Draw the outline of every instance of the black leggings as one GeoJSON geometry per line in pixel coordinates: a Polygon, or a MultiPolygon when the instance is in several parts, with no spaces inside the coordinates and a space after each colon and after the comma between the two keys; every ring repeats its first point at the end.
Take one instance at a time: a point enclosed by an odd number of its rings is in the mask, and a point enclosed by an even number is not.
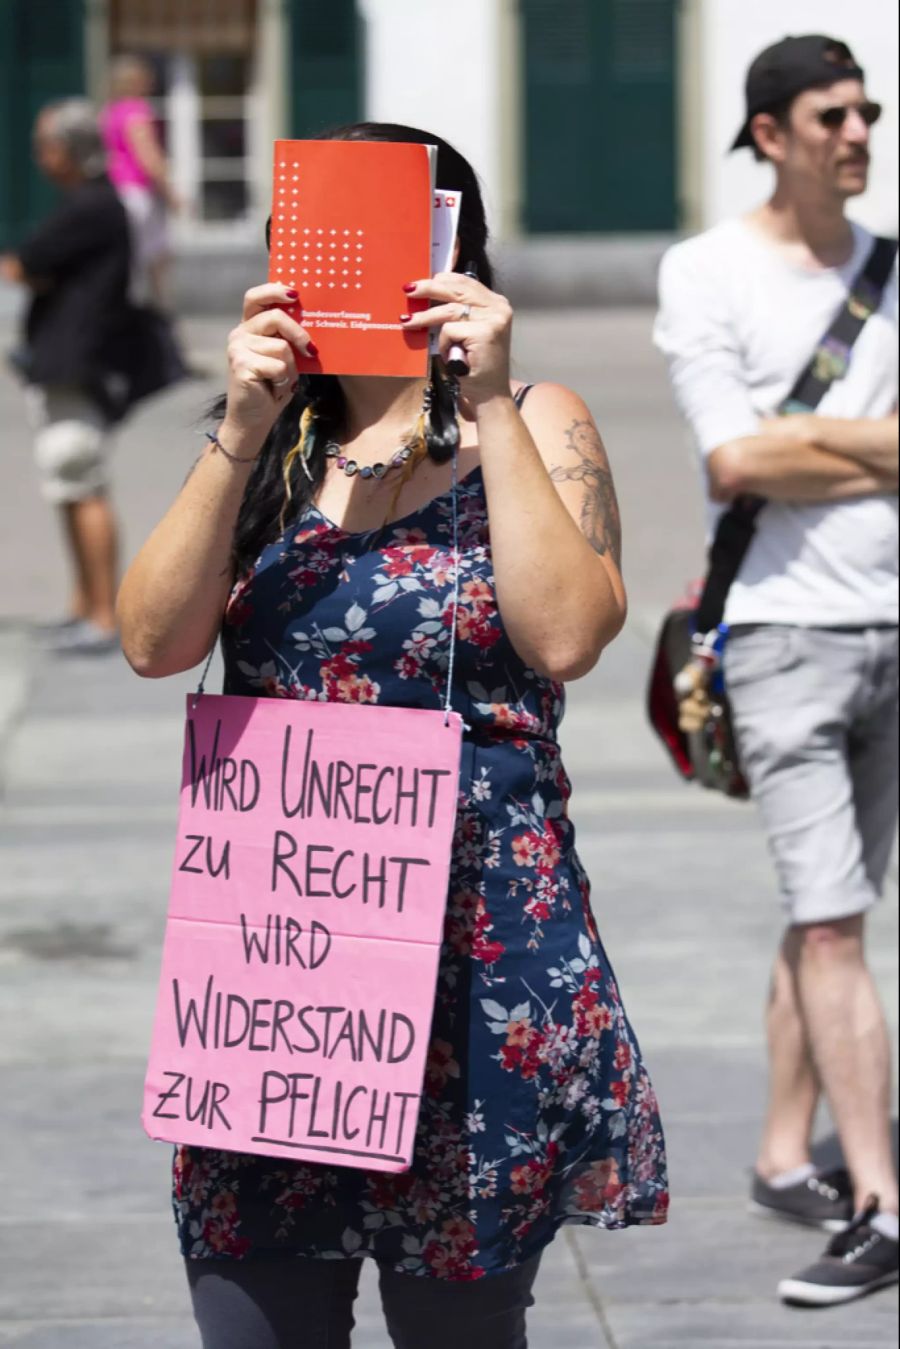
{"type": "MultiPolygon", "coordinates": [[[[203,1349],[350,1349],[354,1325],[353,1310],[361,1273],[361,1261],[320,1261],[289,1257],[237,1261],[186,1261],[195,1318],[201,1331],[203,1349]]],[[[380,1267],[381,1295],[389,1333],[395,1349],[526,1349],[526,1311],[534,1302],[532,1291],[541,1260],[536,1259],[515,1270],[474,1283],[453,1283],[405,1275],[380,1267]]]]}

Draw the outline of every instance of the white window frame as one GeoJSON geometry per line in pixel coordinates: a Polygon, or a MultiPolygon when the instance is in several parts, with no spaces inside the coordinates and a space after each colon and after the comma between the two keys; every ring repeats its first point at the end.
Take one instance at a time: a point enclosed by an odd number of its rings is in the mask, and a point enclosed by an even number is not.
{"type": "Polygon", "coordinates": [[[169,90],[165,103],[169,134],[169,152],[173,186],[186,208],[173,222],[173,233],[176,244],[251,242],[258,231],[259,217],[253,169],[253,143],[259,103],[258,76],[259,61],[252,61],[250,88],[244,96],[202,99],[198,88],[198,62],[194,54],[182,52],[171,57],[169,90]],[[208,221],[200,218],[203,182],[209,180],[230,181],[242,176],[248,190],[248,206],[245,215],[232,221],[208,221]],[[242,119],[246,128],[247,154],[243,157],[204,157],[202,146],[202,121],[211,115],[242,119]]]}
{"type": "MultiPolygon", "coordinates": [[[[170,88],[159,106],[168,123],[170,169],[174,188],[187,208],[170,222],[173,240],[182,251],[196,251],[202,248],[260,247],[264,223],[270,208],[273,140],[287,134],[288,46],[288,21],[283,0],[259,0],[248,91],[243,97],[205,100],[225,116],[231,116],[236,109],[246,124],[246,153],[243,161],[203,159],[201,124],[203,104],[199,94],[195,59],[190,53],[170,53],[170,88]],[[231,178],[236,162],[242,163],[248,191],[247,215],[235,221],[203,221],[198,216],[203,170],[218,167],[223,178],[231,178]]],[[[89,92],[97,103],[104,102],[111,41],[108,0],[87,0],[86,17],[89,92]]]]}

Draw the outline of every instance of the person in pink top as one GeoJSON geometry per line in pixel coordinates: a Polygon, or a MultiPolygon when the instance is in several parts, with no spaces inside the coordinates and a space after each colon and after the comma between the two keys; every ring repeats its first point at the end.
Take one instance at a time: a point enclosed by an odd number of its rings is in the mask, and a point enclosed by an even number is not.
{"type": "Polygon", "coordinates": [[[108,156],[108,174],[127,209],[132,226],[135,262],[134,287],[138,297],[148,299],[161,308],[166,308],[168,270],[170,258],[167,230],[167,212],[178,209],[179,203],[170,183],[165,154],[155,127],[155,114],[148,100],[154,91],[155,77],[152,67],[138,56],[121,56],[113,62],[111,70],[111,98],[101,113],[101,125],[108,156]]]}

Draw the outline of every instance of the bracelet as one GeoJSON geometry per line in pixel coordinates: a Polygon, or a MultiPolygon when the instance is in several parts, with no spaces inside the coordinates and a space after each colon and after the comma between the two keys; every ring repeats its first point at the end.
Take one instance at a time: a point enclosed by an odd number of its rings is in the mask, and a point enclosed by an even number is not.
{"type": "Polygon", "coordinates": [[[208,441],[219,451],[220,451],[229,462],[237,464],[247,464],[256,462],[259,459],[262,452],[250,457],[243,457],[235,455],[226,449],[220,440],[217,434],[206,432],[205,434],[208,441]]]}

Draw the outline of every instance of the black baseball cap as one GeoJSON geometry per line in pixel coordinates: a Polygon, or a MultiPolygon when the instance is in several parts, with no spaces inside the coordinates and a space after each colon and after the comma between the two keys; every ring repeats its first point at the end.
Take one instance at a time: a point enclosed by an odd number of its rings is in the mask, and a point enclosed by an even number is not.
{"type": "Polygon", "coordinates": [[[731,150],[753,146],[755,142],[751,130],[752,119],[760,113],[767,112],[811,88],[827,86],[844,79],[865,79],[865,74],[845,42],[822,35],[789,36],[762,52],[752,64],[748,73],[746,87],[747,113],[745,122],[731,150]]]}

